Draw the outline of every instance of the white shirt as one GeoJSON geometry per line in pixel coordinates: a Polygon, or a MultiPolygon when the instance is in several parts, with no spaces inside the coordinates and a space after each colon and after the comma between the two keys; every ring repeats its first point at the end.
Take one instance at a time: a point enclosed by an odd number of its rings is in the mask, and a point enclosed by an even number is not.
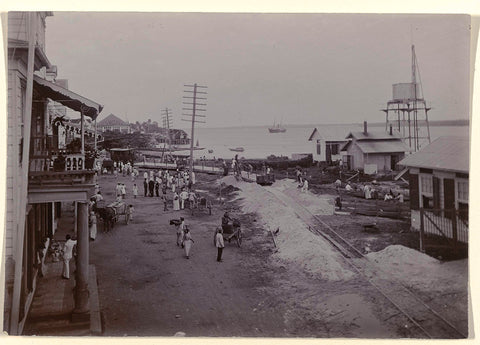
{"type": "Polygon", "coordinates": [[[63,253],[64,259],[71,259],[73,255],[73,248],[77,243],[77,241],[75,240],[70,239],[65,242],[63,250],[64,254],[63,253]]]}
{"type": "Polygon", "coordinates": [[[216,238],[216,247],[219,248],[224,248],[224,242],[223,235],[221,233],[217,233],[216,238]]]}

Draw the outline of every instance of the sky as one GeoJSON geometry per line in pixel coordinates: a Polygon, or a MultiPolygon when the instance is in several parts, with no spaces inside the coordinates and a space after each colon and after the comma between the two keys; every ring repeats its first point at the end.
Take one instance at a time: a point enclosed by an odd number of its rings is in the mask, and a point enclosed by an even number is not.
{"type": "Polygon", "coordinates": [[[188,127],[181,119],[184,85],[196,83],[207,87],[206,123],[197,126],[210,127],[270,125],[275,121],[287,124],[384,122],[384,113],[380,111],[392,97],[392,84],[411,81],[411,44],[415,46],[425,100],[432,109],[429,113],[430,120],[468,119],[470,90],[470,17],[466,15],[316,14],[154,13],[54,12],[54,17],[47,17],[46,50],[50,62],[58,66],[58,79],[68,79],[71,90],[105,106],[99,120],[112,113],[129,122],[151,120],[161,122],[161,112],[166,108],[172,109],[174,127],[188,127]]]}

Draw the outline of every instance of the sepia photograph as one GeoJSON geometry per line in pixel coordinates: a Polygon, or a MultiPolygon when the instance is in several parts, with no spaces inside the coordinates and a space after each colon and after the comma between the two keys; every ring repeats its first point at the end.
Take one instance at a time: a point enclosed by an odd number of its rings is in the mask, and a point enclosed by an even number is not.
{"type": "Polygon", "coordinates": [[[466,339],[472,336],[471,303],[469,299],[469,193],[472,72],[476,47],[470,14],[259,13],[10,11],[4,17],[7,98],[6,131],[5,232],[2,251],[3,331],[9,336],[76,337],[343,338],[383,339],[466,339]]]}

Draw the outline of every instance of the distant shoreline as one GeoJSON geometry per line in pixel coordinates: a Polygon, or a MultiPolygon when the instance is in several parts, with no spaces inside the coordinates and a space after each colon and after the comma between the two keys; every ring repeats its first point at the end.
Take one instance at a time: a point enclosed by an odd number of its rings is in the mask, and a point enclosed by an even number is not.
{"type": "MultiPolygon", "coordinates": [[[[436,126],[440,127],[445,126],[470,126],[470,120],[466,119],[460,119],[458,120],[434,120],[429,121],[429,126],[436,126]]],[[[284,127],[289,128],[308,127],[312,127],[312,130],[314,127],[327,126],[363,126],[363,122],[356,123],[328,124],[284,124],[284,127]]],[[[197,127],[197,129],[219,129],[242,128],[268,128],[270,125],[255,125],[253,126],[239,126],[217,127],[197,127]]],[[[368,127],[381,127],[385,126],[385,122],[368,122],[368,127]]],[[[419,123],[423,125],[424,121],[419,121],[419,123]]],[[[189,128],[182,128],[188,131],[191,129],[189,128]]]]}

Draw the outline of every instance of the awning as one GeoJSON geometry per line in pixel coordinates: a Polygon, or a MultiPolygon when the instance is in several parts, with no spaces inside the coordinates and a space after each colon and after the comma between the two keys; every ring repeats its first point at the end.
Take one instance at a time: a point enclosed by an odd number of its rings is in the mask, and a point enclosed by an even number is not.
{"type": "Polygon", "coordinates": [[[34,79],[35,87],[45,96],[73,110],[80,112],[89,117],[93,120],[96,119],[99,114],[102,110],[103,106],[56,84],[34,75],[34,79]]]}

